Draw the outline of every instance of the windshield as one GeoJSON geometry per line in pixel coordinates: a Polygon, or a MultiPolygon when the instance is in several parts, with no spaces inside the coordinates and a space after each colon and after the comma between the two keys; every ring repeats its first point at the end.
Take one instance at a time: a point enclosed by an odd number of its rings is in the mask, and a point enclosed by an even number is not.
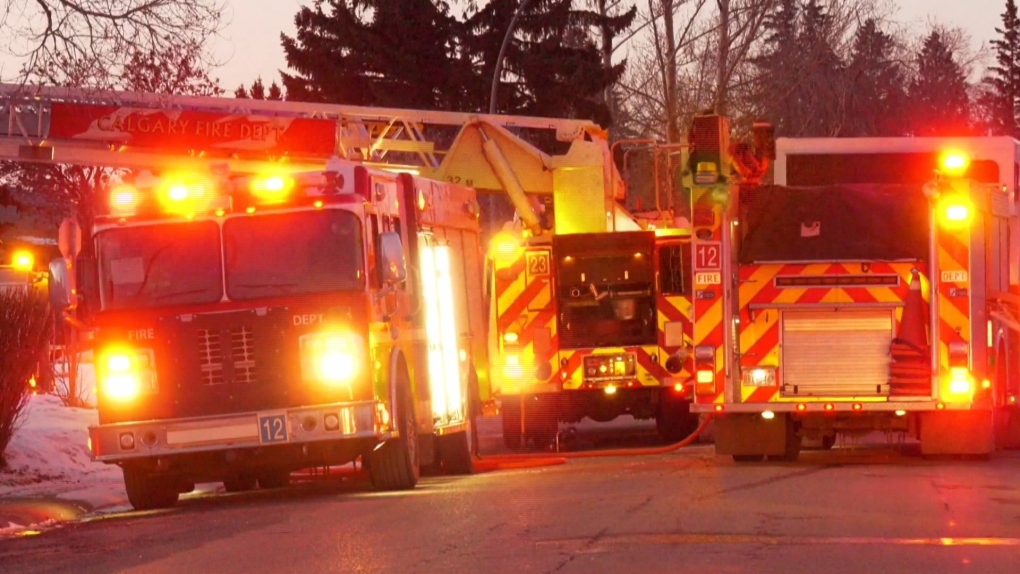
{"type": "Polygon", "coordinates": [[[221,265],[218,228],[215,222],[191,222],[128,227],[104,230],[97,235],[97,244],[100,267],[100,294],[103,309],[142,308],[178,304],[195,304],[216,302],[222,298],[221,265]]]}
{"type": "Polygon", "coordinates": [[[320,210],[233,218],[226,221],[223,228],[226,265],[227,296],[234,301],[275,296],[345,290],[363,289],[364,279],[360,222],[355,214],[338,210],[320,210]]]}

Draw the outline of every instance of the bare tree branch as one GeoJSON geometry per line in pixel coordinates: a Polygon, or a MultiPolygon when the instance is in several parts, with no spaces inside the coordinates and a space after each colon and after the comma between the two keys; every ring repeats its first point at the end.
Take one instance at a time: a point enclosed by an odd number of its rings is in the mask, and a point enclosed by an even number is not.
{"type": "MultiPolygon", "coordinates": [[[[171,45],[205,45],[207,40],[221,29],[225,0],[9,0],[0,22],[0,50],[23,61],[21,69],[15,74],[0,76],[1,81],[24,83],[35,79],[49,81],[71,77],[84,60],[93,62],[92,68],[108,73],[81,78],[89,81],[84,87],[113,87],[129,55],[138,51],[161,51],[171,45]]],[[[215,65],[203,54],[205,65],[215,65]]]]}

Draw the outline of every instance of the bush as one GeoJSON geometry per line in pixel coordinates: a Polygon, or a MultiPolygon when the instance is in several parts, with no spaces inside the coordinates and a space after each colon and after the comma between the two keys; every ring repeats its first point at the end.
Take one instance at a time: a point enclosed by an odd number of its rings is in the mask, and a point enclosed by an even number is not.
{"type": "Polygon", "coordinates": [[[4,466],[3,454],[17,428],[19,417],[27,404],[29,393],[28,381],[35,373],[41,359],[47,356],[51,319],[47,296],[43,290],[3,289],[0,293],[0,469],[4,466]]]}

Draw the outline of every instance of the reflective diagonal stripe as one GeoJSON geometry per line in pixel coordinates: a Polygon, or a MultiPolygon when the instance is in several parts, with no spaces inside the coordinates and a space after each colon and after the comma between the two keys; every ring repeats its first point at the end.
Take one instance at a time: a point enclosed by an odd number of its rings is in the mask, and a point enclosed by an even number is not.
{"type": "MultiPolygon", "coordinates": [[[[781,314],[799,307],[815,308],[819,305],[829,305],[852,308],[857,305],[891,304],[901,306],[907,293],[912,268],[924,266],[917,262],[890,263],[882,262],[839,262],[841,263],[745,265],[740,268],[740,317],[739,328],[740,364],[744,367],[768,366],[776,368],[777,386],[761,387],[740,385],[739,396],[742,402],[765,402],[785,400],[780,394],[783,372],[781,337],[781,314]],[[815,284],[792,287],[777,286],[777,277],[807,278],[815,284]],[[869,275],[876,276],[875,285],[857,285],[853,282],[869,275]],[[888,276],[899,277],[897,285],[877,284],[888,280],[888,276]]],[[[803,397],[795,400],[808,400],[803,397]]]]}

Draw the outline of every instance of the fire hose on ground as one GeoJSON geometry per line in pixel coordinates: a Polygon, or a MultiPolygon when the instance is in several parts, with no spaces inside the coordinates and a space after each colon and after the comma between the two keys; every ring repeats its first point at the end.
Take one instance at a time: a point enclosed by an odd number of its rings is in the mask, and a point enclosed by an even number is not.
{"type": "MultiPolygon", "coordinates": [[[[482,473],[503,470],[527,469],[566,464],[569,459],[634,456],[649,456],[671,453],[695,442],[712,419],[712,415],[706,415],[695,430],[685,438],[675,443],[658,447],[644,447],[571,452],[551,454],[547,453],[528,453],[487,455],[483,456],[476,453],[473,458],[473,473],[482,473]]],[[[293,475],[295,480],[304,482],[327,476],[359,476],[362,471],[356,467],[321,467],[298,472],[293,475]]]]}
{"type": "Polygon", "coordinates": [[[475,472],[487,472],[497,470],[506,470],[532,468],[565,464],[569,459],[629,456],[644,456],[664,454],[672,452],[689,445],[697,439],[712,419],[712,415],[706,415],[695,430],[687,437],[675,443],[658,447],[649,447],[614,449],[560,453],[553,454],[541,453],[506,454],[481,456],[476,454],[474,461],[475,472]]]}

